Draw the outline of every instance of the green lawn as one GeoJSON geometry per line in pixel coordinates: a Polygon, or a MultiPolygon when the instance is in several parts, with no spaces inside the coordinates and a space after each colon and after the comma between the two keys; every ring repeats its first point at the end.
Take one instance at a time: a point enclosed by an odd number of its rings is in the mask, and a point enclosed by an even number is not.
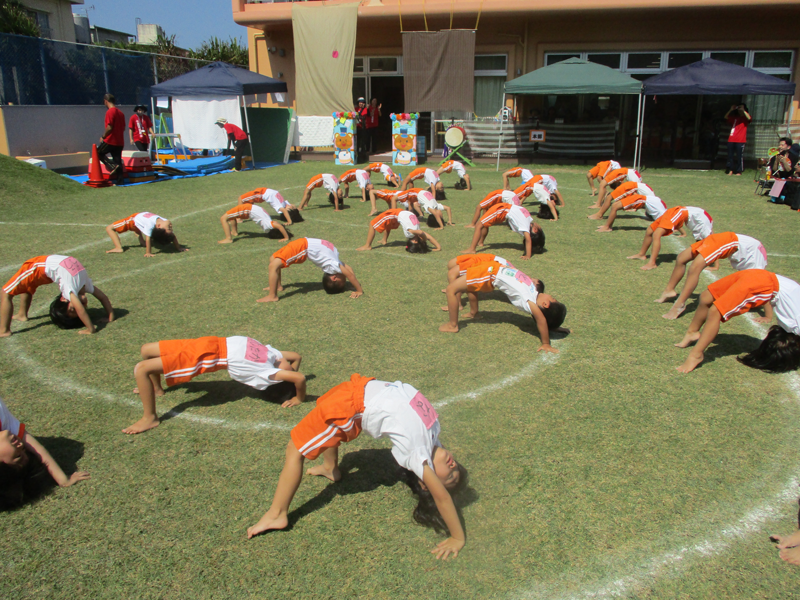
{"type": "MultiPolygon", "coordinates": [[[[685,376],[674,371],[688,351],[672,347],[687,328],[695,304],[675,323],[659,318],[666,308],[653,302],[665,285],[676,255],[692,238],[664,240],[660,269],[643,273],[640,262],[624,260],[642,243],[645,220],[621,215],[613,235],[594,234],[584,166],[532,168],[556,176],[567,204],[558,222],[544,222],[548,252],[520,262],[521,239],[506,228],[492,228],[488,247],[547,284],[547,291],[567,305],[570,334],[553,340],[560,355],[538,354],[535,322],[493,295],[481,304],[486,320],[465,323],[459,335],[441,334],[445,263],[468,246],[472,231],[463,229],[480,198],[502,185],[499,173],[485,165],[470,170],[474,191],[453,191],[454,176],[444,176],[457,225],[435,233],[443,252],[409,256],[395,231],[388,246],[356,253],[366,238],[369,207],[352,198],[346,211],[336,214],[318,191],[293,235],[328,238],[355,270],[366,294],[357,300],[323,293],[320,273],[309,263],[285,270],[282,301],[268,306],[254,302],[265,293],[268,258],[281,245],[247,222],[235,244],[221,247],[219,217],[245,190],[268,185],[298,203],[305,183],[314,173],[345,171],[326,162],[116,189],[87,189],[51,173],[0,156],[0,279],[7,280],[25,259],[42,254],[67,253],[79,259],[113,303],[120,319],[90,337],[56,329],[44,315],[56,288],[44,288],[35,296],[29,324],[14,323],[14,336],[0,341],[0,397],[66,468],[88,470],[93,478],[0,517],[4,538],[0,575],[0,598],[606,598],[781,598],[796,595],[798,570],[781,563],[767,535],[796,528],[800,395],[797,375],[771,376],[740,365],[734,357],[755,347],[766,330],[741,316],[725,325],[700,370],[685,376]],[[305,479],[294,502],[290,529],[246,541],[245,530],[270,506],[290,428],[310,410],[314,399],[354,372],[411,383],[439,406],[443,442],[469,470],[473,492],[464,512],[468,542],[458,559],[439,563],[428,553],[441,538],[412,521],[413,497],[398,477],[387,443],[364,436],[342,448],[342,482],[305,479]],[[218,372],[168,390],[158,409],[169,416],[153,431],[130,438],[119,431],[142,416],[132,374],[142,343],[206,335],[245,335],[303,355],[310,403],[289,410],[218,372]],[[110,256],[104,225],[142,210],[170,217],[187,253],[164,251],[147,260],[129,233],[122,237],[126,253],[110,256]]],[[[749,234],[765,243],[772,271],[800,280],[799,215],[754,196],[751,178],[649,168],[643,177],[669,205],[700,205],[714,217],[714,230],[749,234]]],[[[717,276],[732,272],[726,261],[717,276]]],[[[92,298],[92,314],[103,312],[92,298]]]]}

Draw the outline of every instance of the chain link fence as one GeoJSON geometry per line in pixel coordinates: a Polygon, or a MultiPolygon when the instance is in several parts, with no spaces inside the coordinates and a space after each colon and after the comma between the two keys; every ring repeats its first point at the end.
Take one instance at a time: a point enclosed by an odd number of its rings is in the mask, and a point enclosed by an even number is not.
{"type": "Polygon", "coordinates": [[[114,93],[118,104],[149,104],[149,87],[155,84],[204,66],[207,61],[91,45],[69,43],[9,34],[0,34],[0,105],[101,105],[104,93],[114,93]]]}

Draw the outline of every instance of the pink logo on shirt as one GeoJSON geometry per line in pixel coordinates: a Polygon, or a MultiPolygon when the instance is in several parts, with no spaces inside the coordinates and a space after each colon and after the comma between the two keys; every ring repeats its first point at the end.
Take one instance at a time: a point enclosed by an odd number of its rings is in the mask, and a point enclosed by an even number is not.
{"type": "Polygon", "coordinates": [[[518,195],[514,194],[511,200],[514,205],[519,206],[521,205],[521,201],[518,195]]]}
{"type": "Polygon", "coordinates": [[[247,338],[247,344],[244,359],[250,362],[261,363],[266,363],[268,359],[268,350],[263,344],[251,338],[247,338]]]}
{"type": "Polygon", "coordinates": [[[155,214],[148,212],[142,213],[142,215],[145,218],[150,218],[156,215],[153,215],[155,214]]]}
{"type": "Polygon", "coordinates": [[[416,412],[423,422],[427,430],[430,429],[438,419],[438,415],[426,397],[419,392],[411,399],[410,404],[411,408],[416,412]]]}
{"type": "Polygon", "coordinates": [[[335,246],[330,242],[325,240],[321,240],[321,244],[329,249],[329,250],[333,251],[335,250],[335,246]]]}
{"type": "Polygon", "coordinates": [[[59,263],[59,266],[63,268],[68,271],[70,275],[75,276],[82,271],[86,270],[81,263],[77,259],[69,257],[59,263]]]}
{"type": "Polygon", "coordinates": [[[759,244],[758,250],[761,254],[766,264],[767,260],[767,254],[765,249],[763,245],[759,244]]]}
{"type": "Polygon", "coordinates": [[[517,271],[515,275],[515,279],[520,282],[527,286],[529,286],[532,284],[532,280],[525,274],[520,271],[517,271]]]}
{"type": "Polygon", "coordinates": [[[275,196],[278,201],[279,201],[283,206],[286,202],[280,193],[276,193],[275,196]]]}
{"type": "Polygon", "coordinates": [[[524,217],[526,218],[530,218],[530,214],[528,210],[524,208],[521,208],[521,211],[524,217]]]}
{"type": "Polygon", "coordinates": [[[415,226],[419,224],[419,221],[416,215],[412,213],[412,214],[409,220],[415,226]]]}

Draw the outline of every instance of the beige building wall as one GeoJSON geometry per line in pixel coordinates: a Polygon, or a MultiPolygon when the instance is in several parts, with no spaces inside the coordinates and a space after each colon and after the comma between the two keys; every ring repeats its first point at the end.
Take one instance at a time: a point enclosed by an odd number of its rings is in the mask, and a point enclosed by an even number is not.
{"type": "Polygon", "coordinates": [[[77,4],[84,4],[84,0],[21,0],[21,4],[30,9],[48,14],[49,26],[51,30],[50,38],[54,40],[70,42],[76,42],[76,37],[74,23],[72,15],[72,5],[77,4]]]}

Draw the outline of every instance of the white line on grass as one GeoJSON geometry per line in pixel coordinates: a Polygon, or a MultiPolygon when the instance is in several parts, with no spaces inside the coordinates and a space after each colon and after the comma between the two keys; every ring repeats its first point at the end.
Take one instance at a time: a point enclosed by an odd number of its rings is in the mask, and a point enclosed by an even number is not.
{"type": "Polygon", "coordinates": [[[76,223],[57,223],[47,222],[43,223],[25,222],[4,222],[0,221],[0,225],[19,226],[59,226],[82,227],[105,227],[105,225],[98,224],[76,223]]]}
{"type": "Polygon", "coordinates": [[[794,258],[800,258],[800,255],[786,254],[785,254],[768,253],[767,256],[779,257],[794,258]]]}

